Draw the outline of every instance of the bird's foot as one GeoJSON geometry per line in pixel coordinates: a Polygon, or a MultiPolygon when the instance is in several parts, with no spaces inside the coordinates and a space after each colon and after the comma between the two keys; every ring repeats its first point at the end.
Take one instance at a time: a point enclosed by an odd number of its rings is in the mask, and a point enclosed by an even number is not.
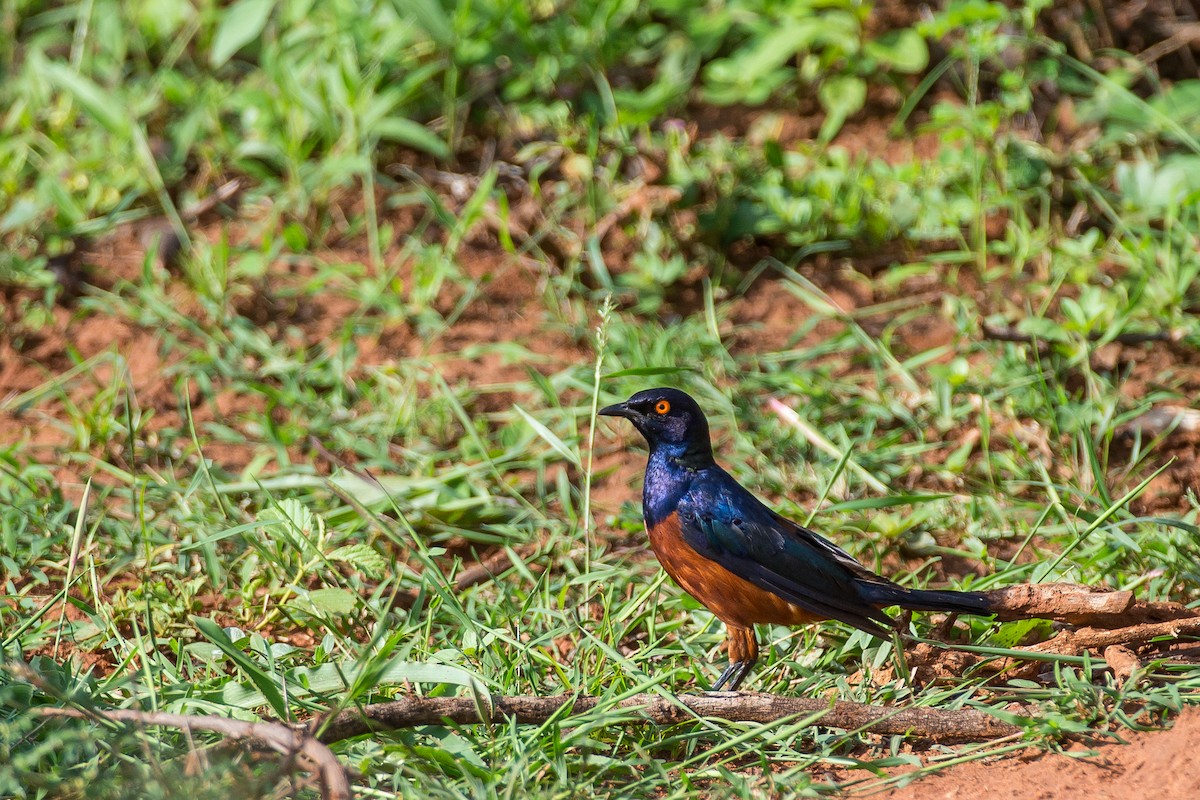
{"type": "Polygon", "coordinates": [[[755,660],[737,661],[730,662],[711,688],[709,693],[716,693],[728,684],[730,692],[735,692],[753,668],[755,660]]]}

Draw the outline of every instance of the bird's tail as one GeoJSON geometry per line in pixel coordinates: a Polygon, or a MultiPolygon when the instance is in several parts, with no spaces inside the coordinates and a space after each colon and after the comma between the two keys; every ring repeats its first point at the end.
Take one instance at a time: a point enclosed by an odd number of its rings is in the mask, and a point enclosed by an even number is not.
{"type": "Polygon", "coordinates": [[[927,590],[909,589],[894,585],[873,587],[875,596],[870,598],[873,602],[878,602],[881,606],[894,605],[917,611],[937,611],[984,615],[992,614],[992,603],[986,594],[978,592],[970,592],[946,590],[927,590]]]}

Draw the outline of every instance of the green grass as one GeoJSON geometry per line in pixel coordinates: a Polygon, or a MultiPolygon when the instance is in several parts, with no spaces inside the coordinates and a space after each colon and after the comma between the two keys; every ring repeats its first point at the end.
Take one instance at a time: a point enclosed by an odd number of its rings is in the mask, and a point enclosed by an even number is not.
{"type": "MultiPolygon", "coordinates": [[[[572,3],[440,2],[17,3],[0,15],[0,278],[7,290],[4,362],[23,366],[0,402],[0,795],[262,797],[288,775],[286,764],[169,732],[42,720],[27,709],[42,704],[137,708],[291,720],[411,693],[595,694],[607,700],[585,715],[540,726],[429,727],[335,744],[362,797],[808,795],[888,785],[886,768],[919,763],[905,741],[782,722],[762,726],[700,720],[665,728],[633,724],[611,702],[636,691],[676,694],[709,686],[723,663],[721,624],[663,577],[642,538],[636,475],[644,456],[630,431],[595,422],[597,406],[662,382],[687,388],[708,409],[722,462],[749,487],[901,583],[981,588],[1055,579],[1136,591],[1147,599],[1198,602],[1197,501],[1181,479],[1143,483],[1173,455],[1192,463],[1186,440],[1122,438],[1119,428],[1156,404],[1192,405],[1198,385],[1188,366],[1199,343],[1196,83],[1149,81],[1115,58],[1098,70],[1038,34],[1036,10],[969,1],[882,33],[860,3],[572,3]],[[126,231],[153,216],[186,229],[192,246],[167,270],[126,231]],[[892,129],[936,143],[930,158],[885,157],[838,135],[892,129]],[[238,206],[196,223],[180,213],[234,175],[247,182],[238,206]],[[1071,102],[1081,133],[1059,135],[1038,104],[1046,80],[1071,102]],[[76,247],[92,270],[74,299],[45,266],[76,247]],[[460,569],[504,549],[514,566],[462,592],[452,582],[460,569]],[[1005,343],[981,336],[984,321],[1012,324],[1035,343],[1005,343]],[[1174,341],[1114,346],[1122,334],[1166,331],[1174,341]],[[732,122],[737,136],[687,125],[705,113],[732,122]],[[812,139],[779,137],[794,119],[817,121],[812,139]],[[647,181],[678,200],[643,204],[647,181]],[[793,426],[768,407],[774,397],[805,423],[793,426]],[[609,237],[595,226],[629,200],[609,237]]],[[[912,685],[898,677],[892,645],[832,623],[806,629],[764,628],[764,657],[746,689],[890,704],[1028,710],[1022,741],[924,751],[926,771],[1022,746],[1057,749],[1069,735],[1100,742],[1161,723],[1200,696],[1200,665],[1152,658],[1140,678],[1119,686],[1095,656],[1051,659],[1037,677],[995,682],[977,667],[953,680],[912,685]]],[[[1018,624],[964,619],[961,639],[1000,657],[1027,631],[1018,624]]]]}

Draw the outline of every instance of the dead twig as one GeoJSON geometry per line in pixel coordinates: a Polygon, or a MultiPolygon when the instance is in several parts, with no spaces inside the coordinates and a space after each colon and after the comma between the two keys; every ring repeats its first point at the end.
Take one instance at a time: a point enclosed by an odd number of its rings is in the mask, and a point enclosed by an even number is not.
{"type": "Polygon", "coordinates": [[[310,735],[303,729],[294,729],[280,723],[259,722],[255,723],[208,715],[186,715],[157,712],[144,712],[131,709],[101,710],[85,710],[73,708],[35,707],[30,712],[45,717],[63,717],[105,720],[147,726],[162,726],[176,728],[184,731],[203,730],[218,733],[231,739],[264,744],[289,758],[299,757],[305,768],[317,774],[323,800],[351,800],[351,787],[345,770],[325,744],[310,735]]]}
{"type": "MultiPolygon", "coordinates": [[[[1035,343],[1044,344],[1046,340],[1023,332],[1014,326],[989,323],[985,321],[981,327],[982,334],[986,338],[998,341],[1031,344],[1035,343]]],[[[1173,341],[1181,340],[1181,332],[1172,330],[1160,330],[1156,331],[1119,333],[1107,341],[1130,345],[1150,342],[1173,341]]],[[[1088,341],[1097,341],[1107,338],[1105,334],[1093,330],[1087,334],[1088,341]]]]}
{"type": "Polygon", "coordinates": [[[1176,25],[1170,37],[1147,48],[1136,56],[1138,60],[1147,65],[1152,64],[1156,61],[1173,52],[1200,42],[1200,23],[1194,22],[1189,22],[1176,25]]]}
{"type": "Polygon", "coordinates": [[[613,210],[596,223],[594,234],[598,240],[603,240],[616,225],[635,212],[647,216],[678,201],[683,196],[679,188],[654,185],[642,185],[627,197],[613,210]]]}
{"type": "MultiPolygon", "coordinates": [[[[740,722],[766,723],[820,714],[817,725],[887,735],[912,735],[936,741],[952,742],[989,740],[1021,733],[1018,727],[977,710],[949,710],[930,708],[894,708],[850,702],[743,692],[739,693],[716,693],[670,697],[647,694],[634,695],[616,703],[614,707],[629,711],[634,721],[664,725],[679,724],[701,717],[740,722]]],[[[599,697],[562,695],[549,697],[527,696],[492,696],[482,709],[475,697],[412,697],[340,712],[319,730],[318,737],[325,744],[381,730],[450,723],[464,725],[508,721],[523,724],[541,724],[553,718],[586,713],[600,705],[599,697]]],[[[631,718],[619,717],[623,723],[631,718]]]]}
{"type": "Polygon", "coordinates": [[[1115,432],[1117,436],[1131,438],[1138,436],[1146,438],[1154,438],[1169,432],[1193,433],[1200,430],[1200,411],[1182,406],[1166,405],[1150,409],[1118,427],[1115,432]]]}
{"type": "Polygon", "coordinates": [[[211,194],[180,211],[180,218],[188,222],[192,222],[211,211],[219,205],[228,202],[241,194],[245,186],[241,178],[234,178],[217,187],[211,194]]]}
{"type": "MultiPolygon", "coordinates": [[[[507,551],[499,551],[483,561],[462,570],[455,579],[453,587],[456,592],[461,592],[467,589],[486,582],[512,566],[513,562],[507,551]]],[[[395,609],[408,609],[415,605],[419,597],[419,590],[410,589],[397,592],[391,607],[395,609]]],[[[532,544],[516,548],[515,552],[520,559],[525,560],[537,553],[540,545],[532,544]]],[[[542,564],[529,564],[528,569],[535,574],[541,574],[547,567],[542,564]]]]}
{"type": "MultiPolygon", "coordinates": [[[[476,564],[462,570],[456,577],[454,585],[456,591],[462,591],[490,580],[499,573],[513,566],[513,562],[507,551],[500,551],[476,564]]],[[[535,554],[539,550],[539,545],[526,545],[515,549],[515,553],[523,561],[535,554]]],[[[541,564],[530,564],[529,569],[533,574],[538,574],[544,571],[545,566],[541,564]]]]}

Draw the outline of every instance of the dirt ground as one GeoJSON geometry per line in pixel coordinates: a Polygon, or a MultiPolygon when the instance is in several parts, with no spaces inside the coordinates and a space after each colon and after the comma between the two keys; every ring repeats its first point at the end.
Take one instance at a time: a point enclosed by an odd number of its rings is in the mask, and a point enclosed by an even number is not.
{"type": "Polygon", "coordinates": [[[1113,743],[1090,748],[1077,744],[1069,750],[1070,755],[1052,754],[1010,757],[994,761],[972,762],[915,782],[903,788],[875,796],[887,800],[975,800],[979,798],[1002,797],[1014,800],[1072,800],[1085,797],[1091,800],[1126,800],[1141,796],[1161,800],[1191,800],[1200,794],[1200,709],[1184,710],[1169,731],[1128,735],[1128,744],[1113,743]]]}

